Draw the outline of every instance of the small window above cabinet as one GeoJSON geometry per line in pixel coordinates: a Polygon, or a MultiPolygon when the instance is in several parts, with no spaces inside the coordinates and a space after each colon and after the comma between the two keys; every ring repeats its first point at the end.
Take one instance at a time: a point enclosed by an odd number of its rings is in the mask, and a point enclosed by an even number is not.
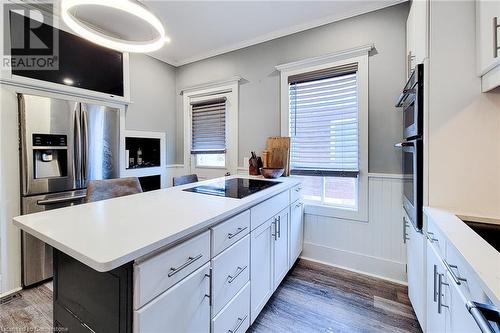
{"type": "Polygon", "coordinates": [[[476,37],[477,59],[477,66],[478,74],[481,78],[482,82],[482,91],[486,92],[500,86],[500,1],[482,0],[476,0],[476,37]]]}

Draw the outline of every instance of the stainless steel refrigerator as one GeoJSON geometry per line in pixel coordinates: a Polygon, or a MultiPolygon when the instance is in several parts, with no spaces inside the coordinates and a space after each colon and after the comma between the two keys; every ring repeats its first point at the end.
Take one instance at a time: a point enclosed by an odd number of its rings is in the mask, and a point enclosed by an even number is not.
{"type": "MultiPolygon", "coordinates": [[[[49,98],[23,94],[18,94],[21,149],[21,203],[22,215],[79,204],[83,202],[86,194],[86,185],[89,180],[115,178],[119,177],[120,113],[119,109],[72,100],[49,98]]],[[[23,231],[22,236],[22,278],[23,286],[29,286],[52,277],[52,247],[23,231]]]]}

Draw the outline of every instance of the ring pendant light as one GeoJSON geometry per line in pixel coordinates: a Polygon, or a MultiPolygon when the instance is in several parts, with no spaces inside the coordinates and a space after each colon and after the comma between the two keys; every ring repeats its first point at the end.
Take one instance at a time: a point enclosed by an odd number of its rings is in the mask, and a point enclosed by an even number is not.
{"type": "Polygon", "coordinates": [[[169,40],[166,36],[164,27],[159,18],[149,11],[146,7],[136,0],[63,0],[61,3],[61,10],[63,21],[76,33],[82,37],[96,44],[109,48],[124,52],[145,53],[155,51],[161,48],[169,40]],[[107,7],[122,11],[135,16],[147,23],[154,29],[157,34],[155,38],[144,41],[131,41],[114,37],[103,33],[92,28],[75,17],[70,11],[80,6],[86,6],[89,5],[107,7]]]}

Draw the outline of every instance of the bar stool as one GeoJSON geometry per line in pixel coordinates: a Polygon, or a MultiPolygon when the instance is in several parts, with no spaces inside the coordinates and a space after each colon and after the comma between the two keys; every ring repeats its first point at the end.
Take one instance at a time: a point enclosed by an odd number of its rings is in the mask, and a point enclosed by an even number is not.
{"type": "Polygon", "coordinates": [[[191,183],[198,182],[198,178],[196,174],[191,174],[189,175],[185,175],[181,176],[173,177],[173,186],[176,186],[183,185],[191,183]]]}
{"type": "Polygon", "coordinates": [[[118,197],[125,196],[142,192],[142,188],[139,181],[137,177],[129,177],[125,178],[121,178],[102,180],[92,180],[88,182],[87,189],[87,194],[84,202],[93,202],[118,197]]]}

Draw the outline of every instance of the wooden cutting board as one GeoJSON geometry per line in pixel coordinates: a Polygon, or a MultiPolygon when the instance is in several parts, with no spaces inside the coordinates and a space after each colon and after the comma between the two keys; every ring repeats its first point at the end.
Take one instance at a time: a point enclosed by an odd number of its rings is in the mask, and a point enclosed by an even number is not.
{"type": "Polygon", "coordinates": [[[269,167],[284,168],[285,170],[283,176],[289,176],[290,172],[290,166],[289,168],[290,158],[290,137],[269,137],[267,140],[267,151],[269,151],[269,167]]]}

